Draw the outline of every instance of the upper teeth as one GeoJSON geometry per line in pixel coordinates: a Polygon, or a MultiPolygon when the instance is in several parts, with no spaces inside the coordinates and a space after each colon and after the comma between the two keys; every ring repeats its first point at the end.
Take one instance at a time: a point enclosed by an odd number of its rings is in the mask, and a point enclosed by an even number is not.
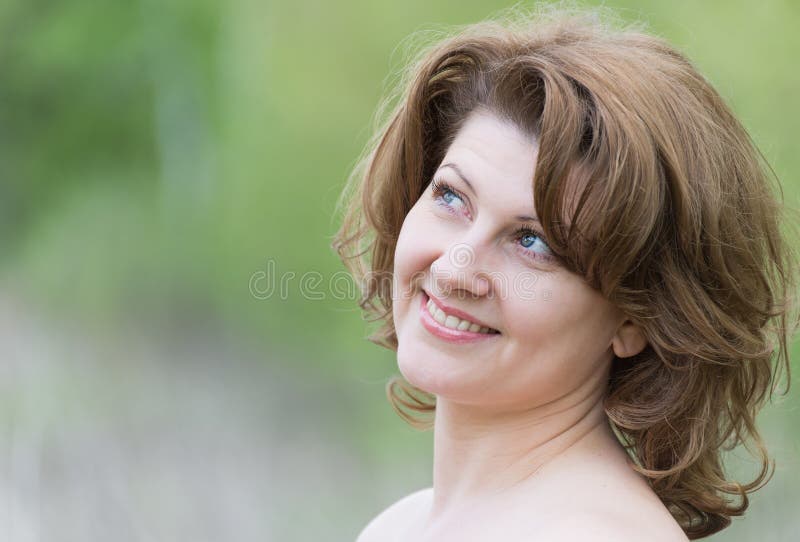
{"type": "Polygon", "coordinates": [[[467,330],[471,332],[486,333],[494,332],[489,328],[484,326],[484,327],[470,321],[461,319],[455,316],[447,314],[435,305],[435,304],[430,298],[427,303],[427,309],[435,320],[446,327],[463,331],[467,330]]]}

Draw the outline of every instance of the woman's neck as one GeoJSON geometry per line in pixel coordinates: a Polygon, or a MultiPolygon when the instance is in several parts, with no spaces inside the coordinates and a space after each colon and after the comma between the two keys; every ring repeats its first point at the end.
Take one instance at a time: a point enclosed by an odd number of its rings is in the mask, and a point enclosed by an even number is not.
{"type": "Polygon", "coordinates": [[[603,406],[604,388],[579,389],[570,394],[533,408],[491,413],[476,406],[459,404],[439,397],[437,401],[434,437],[433,505],[427,522],[433,523],[452,512],[458,513],[470,504],[535,482],[537,472],[545,465],[557,458],[562,459],[569,453],[576,454],[585,449],[591,449],[593,453],[615,449],[612,453],[619,453],[620,447],[609,425],[603,406]]]}

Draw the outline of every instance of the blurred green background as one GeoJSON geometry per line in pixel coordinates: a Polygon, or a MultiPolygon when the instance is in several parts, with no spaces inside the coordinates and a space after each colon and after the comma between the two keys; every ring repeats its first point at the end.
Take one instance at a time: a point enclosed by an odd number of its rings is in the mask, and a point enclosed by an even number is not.
{"type": "MultiPolygon", "coordinates": [[[[355,294],[329,244],[336,229],[335,201],[370,134],[374,111],[406,58],[408,35],[482,20],[510,4],[490,1],[355,2],[220,0],[111,2],[6,0],[0,4],[0,456],[0,536],[5,540],[353,540],[369,519],[399,497],[430,484],[431,435],[406,428],[384,399],[383,384],[395,370],[393,354],[363,340],[370,330],[356,309],[355,294]],[[277,280],[271,293],[267,276],[284,277],[284,289],[277,280]]],[[[796,130],[800,114],[800,79],[796,73],[800,3],[793,1],[680,1],[605,1],[625,19],[640,19],[688,53],[734,108],[783,182],[787,202],[797,209],[800,190],[796,130]]],[[[768,443],[779,464],[774,480],[754,497],[750,512],[715,540],[793,540],[800,528],[800,404],[795,390],[762,416],[768,443]]],[[[746,474],[754,467],[742,458],[731,467],[746,474]]]]}

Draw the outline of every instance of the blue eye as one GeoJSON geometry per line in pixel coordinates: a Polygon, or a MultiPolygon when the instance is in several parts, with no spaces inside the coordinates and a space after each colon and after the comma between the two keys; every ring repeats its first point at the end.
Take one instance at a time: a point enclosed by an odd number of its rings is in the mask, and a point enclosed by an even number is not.
{"type": "Polygon", "coordinates": [[[542,257],[546,259],[551,257],[552,253],[549,247],[544,241],[542,236],[535,231],[529,228],[522,228],[516,232],[516,240],[518,241],[524,252],[533,257],[542,257]]]}
{"type": "Polygon", "coordinates": [[[533,245],[536,239],[536,235],[525,234],[521,239],[521,244],[525,247],[527,248],[533,245]]]}
{"type": "Polygon", "coordinates": [[[448,205],[452,205],[453,201],[458,199],[460,200],[456,194],[449,190],[446,190],[444,194],[442,196],[443,201],[445,201],[448,205]]]}
{"type": "Polygon", "coordinates": [[[444,182],[434,180],[432,183],[432,190],[434,198],[438,200],[447,207],[456,208],[463,208],[467,206],[463,198],[451,186],[444,182]]]}

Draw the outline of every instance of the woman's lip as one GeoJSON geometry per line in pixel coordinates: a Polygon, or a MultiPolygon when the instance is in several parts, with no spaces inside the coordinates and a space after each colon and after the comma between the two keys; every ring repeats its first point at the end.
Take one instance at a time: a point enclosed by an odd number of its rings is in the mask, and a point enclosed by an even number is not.
{"type": "Polygon", "coordinates": [[[465,331],[449,328],[437,322],[428,310],[427,305],[428,296],[423,293],[421,297],[420,310],[420,318],[423,325],[428,332],[446,341],[456,343],[470,343],[478,341],[491,339],[499,336],[499,333],[485,333],[465,331]]]}
{"type": "MultiPolygon", "coordinates": [[[[467,320],[479,325],[479,326],[488,328],[491,330],[497,331],[496,329],[471,315],[470,314],[447,305],[444,302],[429,294],[423,290],[423,297],[426,298],[430,298],[434,303],[439,308],[447,314],[455,316],[463,320],[467,320]]],[[[427,303],[427,299],[423,300],[427,303]]]]}

